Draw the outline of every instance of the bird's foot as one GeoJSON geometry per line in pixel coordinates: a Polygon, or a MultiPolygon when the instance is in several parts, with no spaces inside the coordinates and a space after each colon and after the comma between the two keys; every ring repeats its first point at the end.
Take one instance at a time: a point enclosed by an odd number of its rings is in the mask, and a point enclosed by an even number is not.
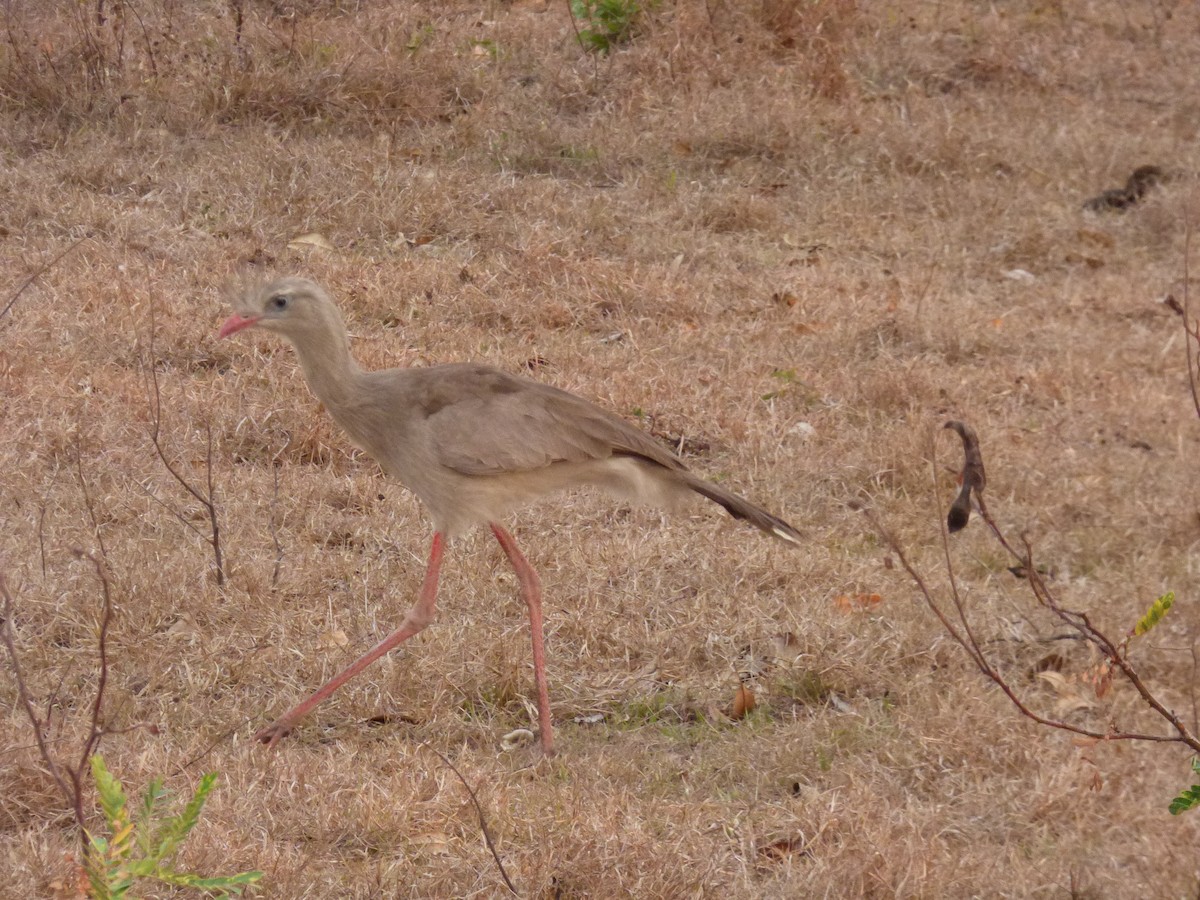
{"type": "Polygon", "coordinates": [[[294,726],[285,719],[280,719],[255,734],[254,739],[259,742],[265,744],[269,749],[273,749],[280,740],[292,732],[294,726]]]}

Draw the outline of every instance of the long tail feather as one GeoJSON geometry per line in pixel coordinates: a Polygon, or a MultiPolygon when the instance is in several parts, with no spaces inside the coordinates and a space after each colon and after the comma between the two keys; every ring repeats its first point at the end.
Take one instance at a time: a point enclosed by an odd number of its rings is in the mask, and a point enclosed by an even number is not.
{"type": "Polygon", "coordinates": [[[802,545],[802,537],[799,531],[788,523],[745,499],[724,489],[713,483],[696,477],[688,473],[681,473],[686,484],[694,491],[720,505],[733,517],[745,521],[771,536],[788,543],[798,546],[802,545]]]}

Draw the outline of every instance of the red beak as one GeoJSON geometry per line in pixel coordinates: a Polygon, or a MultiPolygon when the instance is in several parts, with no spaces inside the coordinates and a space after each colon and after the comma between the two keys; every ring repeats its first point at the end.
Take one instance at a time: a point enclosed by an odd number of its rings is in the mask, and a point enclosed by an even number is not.
{"type": "Polygon", "coordinates": [[[254,316],[249,318],[245,318],[235,313],[228,318],[221,327],[218,335],[219,339],[225,338],[235,333],[255,325],[261,318],[261,316],[254,316]]]}

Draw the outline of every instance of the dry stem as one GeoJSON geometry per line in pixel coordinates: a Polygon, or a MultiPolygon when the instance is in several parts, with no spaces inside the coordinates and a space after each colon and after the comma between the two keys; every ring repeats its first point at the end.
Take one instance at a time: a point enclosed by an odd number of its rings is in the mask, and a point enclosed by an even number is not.
{"type": "MultiPolygon", "coordinates": [[[[950,422],[945,425],[959,433],[964,447],[963,489],[945,522],[938,516],[954,618],[942,607],[928,583],[909,559],[898,539],[884,527],[871,510],[865,510],[868,519],[917,586],[921,596],[947,632],[968,654],[978,669],[1004,693],[1021,714],[1042,725],[1095,739],[1183,743],[1200,754],[1200,738],[1148,688],[1137,669],[1128,659],[1125,642],[1117,642],[1091,623],[1086,613],[1064,609],[1034,565],[1032,545],[1027,536],[1022,535],[1023,554],[1014,549],[989,512],[983,497],[983,464],[978,439],[972,429],[960,422],[950,422]],[[1037,713],[989,659],[974,632],[958,588],[948,534],[967,524],[962,503],[972,493],[977,513],[1002,548],[1025,570],[1032,593],[1039,604],[1053,614],[1076,635],[1097,648],[1107,662],[1116,667],[1137,692],[1145,704],[1170,725],[1176,733],[1160,735],[1114,728],[1103,732],[1037,713]]],[[[936,458],[931,446],[931,468],[936,493],[936,458]]]]}

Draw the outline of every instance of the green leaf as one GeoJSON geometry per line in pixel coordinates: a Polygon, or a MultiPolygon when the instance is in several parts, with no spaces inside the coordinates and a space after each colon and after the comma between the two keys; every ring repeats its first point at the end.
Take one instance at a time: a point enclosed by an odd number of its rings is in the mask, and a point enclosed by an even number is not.
{"type": "MultiPolygon", "coordinates": [[[[1178,815],[1195,807],[1200,804],[1200,783],[1185,789],[1170,802],[1169,811],[1172,815],[1178,815]]],[[[1200,757],[1192,757],[1191,766],[1194,773],[1200,775],[1200,757]]]]}
{"type": "Polygon", "coordinates": [[[217,781],[217,772],[206,774],[200,780],[191,799],[177,816],[164,816],[163,802],[168,796],[161,778],[154,779],[147,788],[139,806],[137,820],[131,818],[125,793],[120,781],[110,774],[100,755],[91,757],[92,772],[111,833],[106,837],[88,834],[89,844],[85,866],[90,888],[89,896],[98,900],[119,900],[126,897],[140,880],[151,880],[170,885],[193,888],[215,897],[240,896],[244,886],[256,883],[264,876],[261,872],[250,871],[228,876],[204,877],[196,874],[175,872],[170,865],[170,859],[198,822],[204,806],[217,781]]]}
{"type": "Polygon", "coordinates": [[[161,777],[153,780],[147,788],[143,798],[139,815],[140,828],[137,835],[138,847],[144,857],[151,854],[154,847],[158,845],[161,826],[155,827],[155,819],[159,813],[159,802],[170,796],[163,786],[163,781],[161,777]]]}
{"type": "Polygon", "coordinates": [[[192,887],[204,890],[222,890],[240,894],[242,886],[256,883],[263,877],[263,873],[259,871],[248,871],[229,876],[203,877],[188,873],[162,872],[157,876],[162,882],[178,886],[192,887]]]}
{"type": "Polygon", "coordinates": [[[153,855],[160,860],[169,858],[196,824],[209,794],[213,789],[218,776],[216,771],[203,776],[193,796],[181,814],[166,821],[156,836],[156,846],[153,850],[153,855]]]}
{"type": "Polygon", "coordinates": [[[1174,603],[1175,595],[1173,591],[1169,591],[1156,600],[1137,623],[1134,629],[1134,635],[1140,636],[1146,633],[1159,623],[1174,603]]]}
{"type": "Polygon", "coordinates": [[[91,757],[90,762],[94,780],[96,784],[102,809],[110,829],[115,832],[121,829],[126,823],[125,807],[127,802],[122,783],[110,774],[100,753],[91,757]]]}
{"type": "Polygon", "coordinates": [[[1172,800],[1169,807],[1169,812],[1173,815],[1179,815],[1184,812],[1189,810],[1200,804],[1200,785],[1195,785],[1179,793],[1181,794],[1172,800]]]}

